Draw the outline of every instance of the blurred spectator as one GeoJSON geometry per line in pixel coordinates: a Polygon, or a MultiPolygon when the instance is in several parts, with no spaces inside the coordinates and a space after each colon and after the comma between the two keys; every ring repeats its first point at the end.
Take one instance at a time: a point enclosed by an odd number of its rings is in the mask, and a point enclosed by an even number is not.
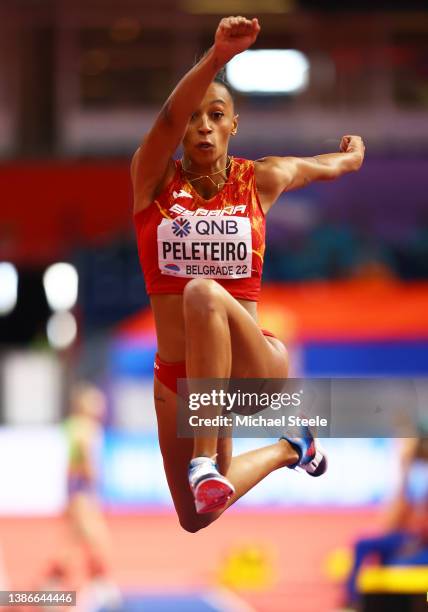
{"type": "Polygon", "coordinates": [[[358,602],[357,581],[358,574],[364,562],[369,558],[375,557],[381,565],[428,565],[428,438],[418,438],[416,439],[406,439],[403,445],[401,459],[401,478],[398,492],[387,512],[386,527],[385,533],[374,537],[361,539],[356,542],[354,550],[354,562],[346,586],[346,606],[353,606],[358,602]]]}

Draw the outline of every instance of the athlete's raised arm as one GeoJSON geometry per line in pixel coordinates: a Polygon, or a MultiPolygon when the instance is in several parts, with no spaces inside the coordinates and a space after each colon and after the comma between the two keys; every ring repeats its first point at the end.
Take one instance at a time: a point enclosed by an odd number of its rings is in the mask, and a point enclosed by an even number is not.
{"type": "Polygon", "coordinates": [[[282,192],[300,188],[314,181],[333,180],[347,173],[359,170],[363,162],[365,146],[360,136],[353,135],[347,135],[342,138],[340,145],[340,152],[320,155],[308,158],[286,157],[267,157],[256,161],[256,175],[257,185],[263,207],[266,213],[282,192]]]}
{"type": "Polygon", "coordinates": [[[134,189],[134,211],[136,212],[148,206],[162,186],[168,181],[173,170],[172,156],[184,135],[189,119],[202,100],[207,89],[217,73],[229,60],[252,45],[256,39],[260,29],[257,19],[249,20],[243,17],[228,17],[221,20],[215,34],[214,44],[199,62],[182,78],[165,103],[153,125],[135,154],[132,161],[131,172],[134,189]]]}

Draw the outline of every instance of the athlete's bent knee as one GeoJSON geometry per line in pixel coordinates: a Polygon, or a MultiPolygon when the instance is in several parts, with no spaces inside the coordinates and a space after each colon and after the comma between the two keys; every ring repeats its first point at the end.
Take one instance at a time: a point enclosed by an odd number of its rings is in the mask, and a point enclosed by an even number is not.
{"type": "Polygon", "coordinates": [[[204,527],[192,522],[181,521],[180,519],[180,525],[186,532],[191,533],[195,533],[204,527]]]}
{"type": "Polygon", "coordinates": [[[195,533],[208,526],[212,521],[206,517],[199,516],[194,517],[196,518],[186,517],[179,517],[179,522],[181,527],[187,532],[191,533],[195,533]]]}
{"type": "Polygon", "coordinates": [[[212,279],[198,278],[194,278],[187,283],[184,289],[183,294],[183,299],[186,301],[205,300],[210,298],[217,293],[218,284],[212,279]]]}
{"type": "Polygon", "coordinates": [[[212,312],[218,312],[220,305],[220,296],[218,283],[211,279],[193,279],[188,282],[184,290],[183,295],[184,313],[191,313],[193,317],[196,314],[205,314],[212,312]]]}

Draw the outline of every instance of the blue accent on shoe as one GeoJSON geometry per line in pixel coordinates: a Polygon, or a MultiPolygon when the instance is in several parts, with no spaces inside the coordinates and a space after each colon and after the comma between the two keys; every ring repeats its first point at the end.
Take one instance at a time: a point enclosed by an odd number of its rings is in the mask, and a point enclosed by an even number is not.
{"type": "Polygon", "coordinates": [[[299,457],[298,461],[294,464],[287,466],[290,469],[294,469],[299,466],[304,465],[310,462],[315,454],[313,451],[309,456],[308,452],[313,444],[314,439],[308,427],[303,425],[301,428],[302,437],[289,437],[284,435],[279,438],[288,441],[291,446],[298,453],[299,457]]]}
{"type": "Polygon", "coordinates": [[[291,469],[299,467],[309,475],[313,477],[318,477],[322,475],[326,472],[328,465],[327,455],[317,440],[313,436],[310,430],[306,425],[300,428],[302,435],[301,437],[287,436],[283,436],[280,438],[288,441],[291,446],[295,449],[299,456],[298,462],[287,467],[291,469]]]}
{"type": "Polygon", "coordinates": [[[217,463],[210,457],[196,457],[190,461],[188,471],[189,485],[190,483],[191,488],[195,488],[198,484],[204,480],[212,478],[222,477],[218,469],[217,463]]]}

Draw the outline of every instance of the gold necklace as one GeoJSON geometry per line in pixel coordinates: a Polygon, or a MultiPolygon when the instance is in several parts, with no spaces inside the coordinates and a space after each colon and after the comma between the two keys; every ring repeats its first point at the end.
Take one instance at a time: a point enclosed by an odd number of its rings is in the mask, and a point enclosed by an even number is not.
{"type": "MultiPolygon", "coordinates": [[[[227,180],[222,182],[217,183],[210,177],[227,172],[231,166],[232,162],[232,158],[228,155],[228,161],[226,167],[223,169],[208,175],[200,175],[193,179],[186,178],[190,184],[205,178],[209,179],[213,185],[217,187],[217,191],[218,190],[223,187],[227,184],[227,180]]],[[[188,170],[184,168],[183,157],[181,160],[181,164],[183,171],[189,174],[198,175],[198,173],[188,170]]]]}

